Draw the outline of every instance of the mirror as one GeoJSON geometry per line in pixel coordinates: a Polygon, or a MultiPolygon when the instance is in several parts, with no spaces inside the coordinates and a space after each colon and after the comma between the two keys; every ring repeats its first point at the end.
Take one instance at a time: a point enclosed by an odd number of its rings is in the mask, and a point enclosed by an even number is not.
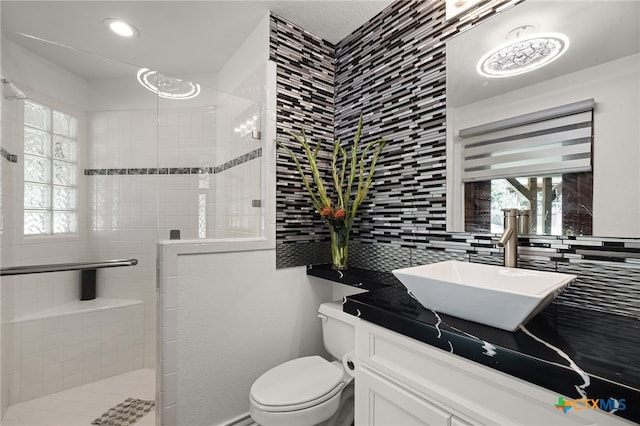
{"type": "Polygon", "coordinates": [[[593,236],[640,237],[640,147],[640,126],[637,118],[640,114],[640,1],[595,1],[589,2],[528,0],[501,13],[447,42],[447,231],[464,232],[464,185],[461,178],[462,163],[460,130],[593,98],[595,102],[593,123],[593,236]],[[503,42],[511,31],[521,26],[533,26],[535,32],[561,32],[570,38],[570,45],[566,53],[552,63],[531,72],[504,78],[487,78],[477,73],[476,64],[482,55],[503,42]]]}

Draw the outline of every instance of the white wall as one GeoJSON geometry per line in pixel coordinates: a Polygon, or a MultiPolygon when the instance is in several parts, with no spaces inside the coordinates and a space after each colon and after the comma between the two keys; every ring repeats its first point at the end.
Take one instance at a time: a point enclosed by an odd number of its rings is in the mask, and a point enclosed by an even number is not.
{"type": "Polygon", "coordinates": [[[461,141],[456,135],[462,129],[557,106],[592,98],[596,101],[594,113],[594,131],[593,166],[594,182],[593,235],[603,236],[640,237],[640,222],[637,218],[640,211],[640,170],[638,166],[640,155],[640,129],[637,123],[640,115],[640,53],[627,57],[469,105],[447,111],[448,120],[447,197],[448,224],[453,232],[464,230],[463,217],[463,193],[460,175],[462,163],[460,147],[461,141]]]}
{"type": "MultiPolygon", "coordinates": [[[[23,229],[23,126],[23,101],[11,101],[5,103],[4,113],[11,125],[5,127],[3,137],[3,146],[18,157],[17,163],[5,163],[3,189],[3,226],[2,244],[4,248],[2,262],[3,266],[73,262],[87,260],[86,207],[86,188],[83,181],[78,180],[78,225],[79,231],[77,235],[50,237],[24,236],[23,229]]],[[[79,280],[76,273],[66,272],[48,275],[27,275],[4,278],[2,289],[5,295],[3,313],[11,318],[31,313],[79,298],[79,280]]],[[[84,166],[86,154],[86,129],[80,122],[85,116],[84,112],[57,100],[33,91],[25,90],[26,94],[33,100],[74,115],[79,119],[78,139],[79,143],[78,158],[78,167],[81,171],[84,166]]]]}
{"type": "Polygon", "coordinates": [[[275,250],[180,256],[178,263],[177,368],[179,372],[177,386],[179,407],[177,424],[200,425],[217,424],[246,413],[248,409],[248,395],[251,384],[265,371],[287,360],[302,356],[323,353],[320,322],[315,315],[320,304],[331,299],[332,287],[330,283],[311,283],[307,280],[304,267],[275,270],[275,250]]]}
{"type": "Polygon", "coordinates": [[[255,70],[261,68],[269,58],[270,40],[270,17],[267,13],[232,57],[227,62],[223,68],[218,72],[218,87],[223,91],[234,94],[241,97],[258,101],[264,101],[262,82],[257,81],[253,84],[247,84],[255,70]]]}
{"type": "Polygon", "coordinates": [[[219,123],[232,124],[216,134],[220,139],[232,143],[223,145],[215,152],[218,164],[257,147],[262,147],[262,161],[254,160],[217,175],[217,218],[232,220],[244,215],[250,199],[262,199],[262,207],[251,212],[260,222],[260,235],[249,240],[161,242],[159,249],[160,259],[160,357],[158,363],[161,383],[159,409],[161,424],[171,425],[180,424],[215,424],[229,419],[248,416],[248,392],[252,381],[269,368],[285,360],[304,354],[322,352],[320,326],[315,318],[319,303],[331,299],[331,285],[308,282],[303,268],[275,271],[275,153],[273,140],[275,136],[275,64],[268,62],[269,42],[269,20],[267,15],[219,75],[218,87],[254,103],[227,103],[232,97],[223,95],[218,109],[219,123]],[[256,105],[260,116],[262,139],[255,142],[227,132],[237,125],[234,120],[255,112],[256,105]],[[260,186],[242,189],[247,178],[260,175],[260,186]],[[234,201],[223,198],[239,190],[245,191],[236,201],[243,204],[234,206],[234,201]]]}
{"type": "Polygon", "coordinates": [[[254,229],[260,229],[263,237],[267,232],[263,221],[268,207],[265,182],[266,173],[262,166],[268,164],[273,144],[268,127],[271,125],[268,115],[275,114],[275,105],[269,106],[267,79],[271,76],[270,64],[267,63],[269,52],[270,18],[267,13],[256,27],[218,74],[218,88],[236,96],[226,96],[221,99],[218,115],[220,123],[226,124],[217,128],[217,138],[219,142],[216,149],[219,164],[262,147],[263,161],[253,160],[221,173],[216,180],[216,238],[226,238],[256,236],[254,229]],[[247,120],[257,116],[257,128],[262,130],[262,140],[253,139],[251,134],[241,135],[233,130],[247,120]],[[262,200],[262,208],[252,207],[252,200],[262,200]]]}
{"type": "Polygon", "coordinates": [[[275,270],[275,249],[250,249],[262,243],[257,239],[246,241],[218,241],[205,244],[189,243],[164,243],[160,246],[161,352],[162,385],[160,397],[162,425],[200,425],[233,424],[232,420],[248,419],[250,386],[262,373],[283,362],[297,357],[315,354],[328,357],[322,343],[321,324],[316,315],[321,303],[364,291],[306,275],[305,267],[275,270]]]}
{"type": "MultiPolygon", "coordinates": [[[[216,238],[228,238],[259,235],[255,232],[261,228],[261,219],[265,210],[252,206],[252,201],[266,198],[262,195],[263,187],[261,183],[265,178],[262,159],[255,159],[223,171],[216,175],[215,183],[216,187],[215,201],[216,217],[216,238]]],[[[263,122],[262,113],[268,110],[262,99],[250,100],[229,95],[222,101],[218,111],[219,125],[216,130],[216,156],[220,165],[262,147],[263,156],[270,151],[264,148],[273,144],[268,138],[267,122],[263,122]],[[255,117],[257,129],[262,131],[263,139],[256,139],[249,133],[243,135],[235,130],[255,117]]],[[[235,80],[235,91],[255,96],[259,87],[264,95],[266,84],[267,72],[264,62],[240,84],[235,80]]]]}
{"type": "MultiPolygon", "coordinates": [[[[3,98],[3,118],[7,124],[2,130],[2,146],[11,153],[18,156],[17,164],[5,162],[3,173],[3,232],[2,237],[3,255],[2,266],[68,262],[87,260],[86,211],[86,187],[80,175],[78,181],[78,236],[43,237],[23,237],[23,102],[18,100],[8,101],[3,98]]],[[[2,37],[2,75],[14,82],[30,99],[76,116],[78,120],[78,170],[82,170],[86,166],[87,141],[86,114],[84,108],[86,104],[87,85],[84,80],[22,48],[2,37]]],[[[3,301],[3,314],[10,318],[27,314],[75,299],[79,296],[79,284],[74,273],[58,273],[49,275],[45,281],[42,276],[33,275],[5,278],[2,288],[5,297],[3,301]]]]}
{"type": "Polygon", "coordinates": [[[89,85],[87,81],[10,41],[2,34],[1,38],[2,50],[2,75],[16,84],[20,89],[40,93],[44,93],[53,98],[87,112],[88,106],[89,85]]]}

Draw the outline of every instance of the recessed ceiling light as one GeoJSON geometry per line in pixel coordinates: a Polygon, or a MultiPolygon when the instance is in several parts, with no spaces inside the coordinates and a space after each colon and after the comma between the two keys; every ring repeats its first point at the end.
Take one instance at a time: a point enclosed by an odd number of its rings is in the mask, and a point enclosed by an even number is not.
{"type": "Polygon", "coordinates": [[[198,96],[200,92],[200,85],[187,80],[183,80],[161,74],[157,72],[146,68],[143,68],[138,71],[137,76],[138,80],[142,86],[156,94],[160,97],[170,99],[189,99],[198,96]]]}
{"type": "Polygon", "coordinates": [[[559,58],[569,48],[569,39],[562,33],[538,33],[508,41],[486,53],[477,63],[477,72],[486,77],[496,78],[516,75],[528,72],[546,65],[559,58]]]}
{"type": "Polygon", "coordinates": [[[104,24],[108,26],[111,31],[118,35],[122,37],[129,38],[134,38],[139,35],[139,31],[135,27],[128,23],[118,19],[114,18],[108,18],[103,21],[104,24]]]}

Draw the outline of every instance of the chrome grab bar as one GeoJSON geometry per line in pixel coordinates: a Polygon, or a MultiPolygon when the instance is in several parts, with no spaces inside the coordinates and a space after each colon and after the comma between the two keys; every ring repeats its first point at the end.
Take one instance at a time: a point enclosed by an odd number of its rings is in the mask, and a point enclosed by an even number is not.
{"type": "Polygon", "coordinates": [[[80,270],[92,270],[111,267],[134,266],[138,264],[138,259],[125,259],[121,260],[112,260],[100,262],[85,262],[56,264],[32,265],[9,267],[0,267],[0,276],[19,275],[41,273],[56,272],[80,270]]]}

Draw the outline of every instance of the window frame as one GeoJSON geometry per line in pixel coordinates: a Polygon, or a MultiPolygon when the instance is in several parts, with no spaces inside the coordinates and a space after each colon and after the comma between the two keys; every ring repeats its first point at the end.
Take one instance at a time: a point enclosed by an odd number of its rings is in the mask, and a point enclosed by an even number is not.
{"type": "Polygon", "coordinates": [[[23,227],[22,234],[23,238],[72,237],[80,235],[79,216],[79,192],[80,148],[79,144],[80,134],[80,118],[75,114],[57,106],[52,106],[47,102],[29,99],[24,101],[22,127],[22,151],[24,156],[22,178],[22,184],[24,197],[22,205],[22,221],[23,227]],[[47,155],[42,155],[26,152],[26,128],[47,133],[49,140],[49,145],[47,155]],[[26,179],[26,160],[28,156],[45,159],[48,163],[48,182],[43,182],[26,179]],[[26,205],[26,188],[27,184],[47,186],[49,192],[48,206],[41,208],[26,205]],[[27,123],[25,115],[27,102],[49,110],[47,130],[27,123]],[[49,228],[47,232],[33,233],[27,233],[25,218],[28,212],[45,212],[49,217],[49,228]],[[54,116],[57,113],[72,117],[75,123],[74,138],[59,133],[54,130],[54,116]],[[55,154],[55,144],[56,137],[61,137],[72,142],[74,146],[73,161],[57,158],[55,154]],[[58,188],[71,188],[75,193],[73,206],[69,208],[55,208],[55,193],[58,188]],[[68,176],[72,179],[71,184],[55,183],[55,163],[70,165],[75,169],[75,174],[68,176]],[[55,232],[55,213],[64,213],[71,214],[75,226],[68,232],[55,232]]]}

